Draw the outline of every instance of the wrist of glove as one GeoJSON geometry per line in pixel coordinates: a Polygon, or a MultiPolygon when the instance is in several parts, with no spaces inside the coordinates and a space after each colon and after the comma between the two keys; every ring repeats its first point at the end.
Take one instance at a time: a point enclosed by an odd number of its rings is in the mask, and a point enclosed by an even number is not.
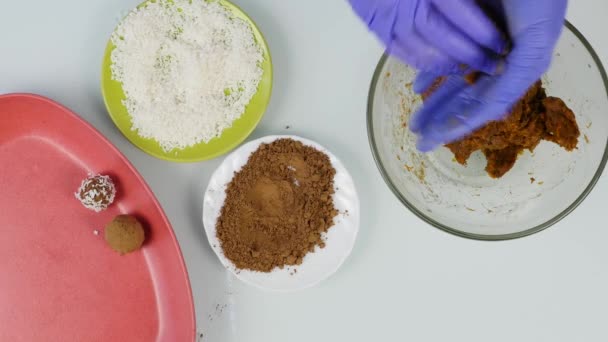
{"type": "Polygon", "coordinates": [[[507,45],[506,39],[489,17],[484,13],[474,0],[350,0],[352,7],[369,28],[385,45],[388,53],[393,55],[417,69],[445,74],[452,73],[462,73],[464,64],[475,70],[492,74],[496,72],[500,60],[499,56],[505,52],[507,45]]]}

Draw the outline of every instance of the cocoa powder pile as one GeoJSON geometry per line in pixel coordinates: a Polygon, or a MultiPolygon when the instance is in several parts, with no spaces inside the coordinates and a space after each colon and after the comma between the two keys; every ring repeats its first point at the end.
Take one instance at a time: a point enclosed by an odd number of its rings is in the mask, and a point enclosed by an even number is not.
{"type": "Polygon", "coordinates": [[[236,174],[226,189],[226,199],[217,223],[217,236],[220,242],[225,256],[234,263],[237,268],[265,272],[270,272],[276,267],[282,268],[288,265],[300,265],[306,253],[313,252],[316,246],[324,248],[323,235],[333,224],[337,212],[333,202],[335,170],[326,154],[292,139],[280,139],[271,143],[262,145],[250,157],[246,165],[236,174]]]}

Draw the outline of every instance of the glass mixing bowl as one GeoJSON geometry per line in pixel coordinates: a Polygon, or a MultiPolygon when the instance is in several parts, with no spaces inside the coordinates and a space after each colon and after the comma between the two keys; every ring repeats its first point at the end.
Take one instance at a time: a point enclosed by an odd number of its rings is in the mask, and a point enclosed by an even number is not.
{"type": "Polygon", "coordinates": [[[600,177],[608,158],[608,77],[598,57],[583,35],[567,22],[566,28],[558,44],[551,68],[542,80],[549,96],[561,97],[575,113],[581,132],[578,148],[570,153],[553,143],[544,141],[531,153],[527,151],[521,155],[512,170],[498,180],[490,178],[485,171],[485,157],[479,151],[469,159],[467,167],[458,164],[449,150],[445,146],[429,154],[419,153],[415,147],[415,136],[407,127],[410,116],[421,105],[421,98],[411,89],[416,72],[392,57],[382,56],[373,78],[368,105],[368,133],[373,154],[379,169],[387,184],[404,205],[426,222],[445,231],[464,237],[485,240],[501,240],[523,237],[550,227],[574,210],[590,192],[600,177]]]}

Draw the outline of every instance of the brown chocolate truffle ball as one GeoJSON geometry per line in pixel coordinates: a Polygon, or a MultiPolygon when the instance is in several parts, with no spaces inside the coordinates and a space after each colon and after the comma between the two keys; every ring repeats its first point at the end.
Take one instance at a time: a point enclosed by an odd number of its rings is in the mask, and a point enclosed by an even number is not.
{"type": "Polygon", "coordinates": [[[110,177],[105,175],[90,175],[82,182],[80,187],[75,194],[75,197],[80,200],[83,206],[96,212],[102,211],[108,208],[113,203],[116,193],[115,185],[110,177]]]}
{"type": "Polygon", "coordinates": [[[145,239],[145,233],[142,225],[135,217],[128,215],[119,215],[112,220],[105,228],[105,240],[113,250],[122,254],[129,253],[139,249],[142,245],[145,239]]]}

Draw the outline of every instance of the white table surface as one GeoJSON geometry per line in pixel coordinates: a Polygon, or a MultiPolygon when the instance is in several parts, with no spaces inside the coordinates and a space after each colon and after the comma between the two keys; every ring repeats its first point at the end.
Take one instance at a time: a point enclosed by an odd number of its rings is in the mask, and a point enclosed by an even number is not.
{"type": "MultiPolygon", "coordinates": [[[[319,341],[506,341],[608,341],[608,227],[605,220],[608,198],[608,183],[605,176],[585,202],[575,212],[551,229],[521,240],[493,243],[472,241],[449,235],[422,223],[397,200],[383,182],[372,159],[367,139],[365,113],[369,83],[382,49],[351,13],[345,0],[236,0],[257,22],[269,42],[275,67],[274,92],[268,112],[251,139],[271,134],[290,133],[313,139],[333,150],[351,172],[359,189],[362,207],[362,226],[353,254],[337,274],[315,288],[292,294],[267,293],[243,284],[223,269],[208,245],[200,219],[203,188],[221,159],[201,163],[181,165],[154,159],[132,146],[111,123],[102,102],[99,85],[101,61],[106,42],[117,21],[139,0],[92,0],[20,1],[0,0],[0,93],[31,92],[50,97],[73,109],[107,136],[138,168],[164,207],[179,240],[188,267],[196,308],[198,331],[204,334],[204,341],[300,342],[319,341]]],[[[608,2],[597,0],[571,0],[568,18],[582,31],[608,66],[608,40],[605,33],[608,2]]]]}

